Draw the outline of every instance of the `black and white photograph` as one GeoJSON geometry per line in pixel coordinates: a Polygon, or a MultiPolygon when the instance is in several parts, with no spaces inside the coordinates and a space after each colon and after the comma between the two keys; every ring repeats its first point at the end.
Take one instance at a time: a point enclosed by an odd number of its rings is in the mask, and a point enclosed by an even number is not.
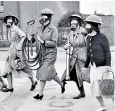
{"type": "Polygon", "coordinates": [[[25,1],[21,0],[19,1],[0,1],[0,111],[115,111],[115,103],[114,99],[115,95],[115,27],[115,0],[85,0],[53,1],[47,0],[25,1]]]}

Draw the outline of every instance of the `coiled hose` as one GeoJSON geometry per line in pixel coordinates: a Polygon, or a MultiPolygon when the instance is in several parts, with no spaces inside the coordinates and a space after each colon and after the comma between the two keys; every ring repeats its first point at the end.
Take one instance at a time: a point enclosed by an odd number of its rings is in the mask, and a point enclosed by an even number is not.
{"type": "Polygon", "coordinates": [[[33,70],[37,70],[39,67],[39,63],[41,62],[42,56],[42,46],[40,42],[34,37],[29,41],[27,37],[26,37],[23,43],[22,48],[22,55],[27,65],[33,70]],[[31,56],[36,55],[33,57],[31,56]],[[36,49],[33,49],[34,48],[36,49]]]}

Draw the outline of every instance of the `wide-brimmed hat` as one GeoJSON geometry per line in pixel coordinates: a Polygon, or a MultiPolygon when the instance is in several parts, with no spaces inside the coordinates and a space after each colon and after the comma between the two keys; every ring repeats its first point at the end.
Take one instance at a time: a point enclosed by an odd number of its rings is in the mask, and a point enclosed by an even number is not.
{"type": "Polygon", "coordinates": [[[4,17],[4,22],[6,23],[8,18],[12,18],[14,21],[16,26],[18,24],[19,20],[18,21],[17,17],[10,15],[4,17]]]}
{"type": "Polygon", "coordinates": [[[54,14],[52,10],[48,8],[44,8],[41,12],[41,15],[45,14],[48,15],[53,15],[54,14]]]}
{"type": "Polygon", "coordinates": [[[102,20],[99,16],[95,15],[90,15],[86,18],[85,22],[96,23],[97,24],[101,24],[99,25],[103,24],[102,20]]]}
{"type": "Polygon", "coordinates": [[[68,17],[69,22],[70,21],[75,18],[79,19],[80,21],[84,21],[83,20],[80,15],[76,14],[74,14],[68,17]]]}
{"type": "Polygon", "coordinates": [[[68,17],[68,23],[70,24],[72,19],[78,19],[80,23],[80,27],[83,22],[84,22],[82,18],[79,14],[74,14],[68,17]]]}

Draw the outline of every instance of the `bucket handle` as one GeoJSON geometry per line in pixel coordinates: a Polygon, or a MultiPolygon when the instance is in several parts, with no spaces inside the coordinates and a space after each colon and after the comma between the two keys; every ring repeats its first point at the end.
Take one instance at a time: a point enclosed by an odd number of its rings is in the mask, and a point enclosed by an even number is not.
{"type": "MultiPolygon", "coordinates": [[[[107,68],[106,72],[112,72],[113,78],[114,81],[114,75],[113,71],[109,71],[107,68]]],[[[103,72],[102,79],[103,80],[105,72],[104,74],[103,72]]]]}

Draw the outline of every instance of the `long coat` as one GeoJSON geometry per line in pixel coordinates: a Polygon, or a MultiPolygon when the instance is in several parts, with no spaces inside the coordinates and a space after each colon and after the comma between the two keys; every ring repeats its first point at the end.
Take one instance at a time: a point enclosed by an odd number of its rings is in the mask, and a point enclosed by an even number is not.
{"type": "Polygon", "coordinates": [[[57,47],[58,33],[57,29],[52,23],[50,24],[43,30],[43,27],[41,26],[37,28],[37,30],[36,35],[37,35],[44,41],[46,42],[43,44],[42,45],[42,50],[41,48],[42,54],[40,65],[37,71],[37,75],[36,75],[38,80],[50,81],[51,80],[56,76],[56,70],[54,64],[56,60],[57,56],[57,47]]]}
{"type": "MultiPolygon", "coordinates": [[[[75,33],[71,32],[73,31],[70,32],[68,37],[70,41],[71,47],[73,48],[72,53],[69,64],[70,66],[70,73],[75,66],[76,71],[75,73],[79,84],[79,87],[83,84],[81,71],[82,67],[84,67],[85,62],[86,58],[86,44],[84,36],[82,35],[80,29],[78,31],[77,29],[75,33]]],[[[66,76],[66,70],[65,70],[63,75],[62,76],[61,80],[64,81],[66,76]]],[[[74,80],[75,80],[77,79],[71,78],[69,79],[74,80]]],[[[70,75],[71,77],[71,72],[70,75]]]]}

